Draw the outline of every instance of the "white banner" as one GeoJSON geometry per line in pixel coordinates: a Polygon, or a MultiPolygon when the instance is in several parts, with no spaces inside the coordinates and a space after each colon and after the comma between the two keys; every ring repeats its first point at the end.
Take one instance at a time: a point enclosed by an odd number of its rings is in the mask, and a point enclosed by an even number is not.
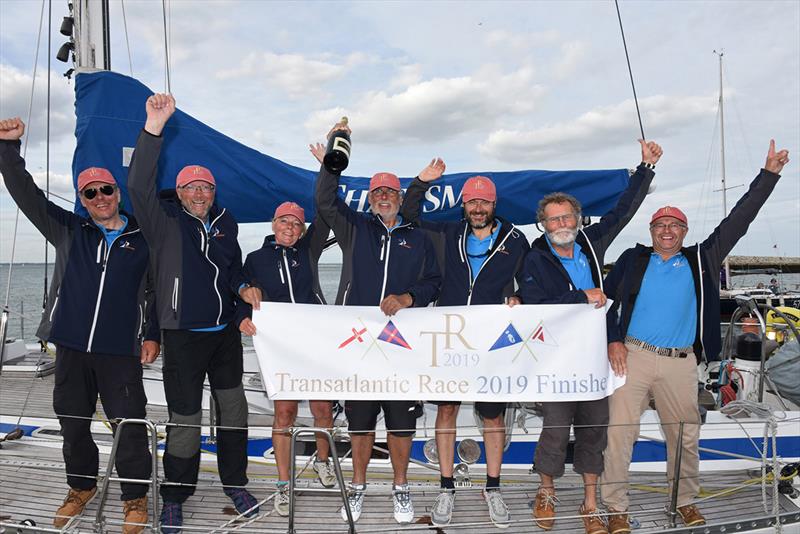
{"type": "Polygon", "coordinates": [[[607,396],[624,383],[624,378],[615,378],[608,363],[604,309],[596,309],[587,304],[518,306],[492,305],[401,309],[394,317],[386,317],[377,307],[333,306],[275,303],[262,303],[261,310],[254,312],[253,320],[258,332],[253,339],[268,397],[279,400],[303,400],[314,399],[500,401],[514,402],[592,400],[607,396]]]}

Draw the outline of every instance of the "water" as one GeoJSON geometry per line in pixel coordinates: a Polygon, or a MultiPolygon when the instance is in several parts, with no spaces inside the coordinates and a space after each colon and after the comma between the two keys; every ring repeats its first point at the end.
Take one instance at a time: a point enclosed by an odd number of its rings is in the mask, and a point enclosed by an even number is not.
{"type": "MultiPolygon", "coordinates": [[[[30,341],[35,340],[35,332],[41,317],[41,312],[45,271],[44,264],[17,264],[13,266],[9,303],[9,337],[23,338],[30,341]],[[24,317],[19,316],[24,312],[24,317]]],[[[319,268],[321,288],[328,303],[334,302],[338,286],[341,264],[320,264],[319,268]]],[[[768,285],[771,275],[747,275],[734,277],[733,282],[736,287],[754,287],[760,282],[768,285]]],[[[800,274],[775,275],[781,287],[788,290],[800,290],[800,274]]],[[[0,264],[0,306],[5,302],[5,291],[8,273],[8,264],[0,264]]],[[[48,266],[48,280],[52,277],[53,265],[48,266]]],[[[250,339],[245,337],[245,344],[250,344],[250,339]]]]}

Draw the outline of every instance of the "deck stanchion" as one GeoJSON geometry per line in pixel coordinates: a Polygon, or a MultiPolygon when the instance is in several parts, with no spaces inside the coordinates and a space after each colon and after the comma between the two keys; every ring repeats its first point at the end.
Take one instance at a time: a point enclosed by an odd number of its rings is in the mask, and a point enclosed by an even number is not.
{"type": "Polygon", "coordinates": [[[2,375],[3,364],[4,360],[6,340],[8,323],[8,308],[9,307],[5,306],[2,311],[0,315],[0,375],[2,375]]]}
{"type": "Polygon", "coordinates": [[[669,518],[670,528],[675,528],[677,523],[677,504],[680,479],[680,475],[682,460],[684,422],[680,421],[679,427],[673,475],[670,507],[668,512],[669,518]]]}
{"type": "Polygon", "coordinates": [[[209,394],[209,434],[208,443],[216,444],[216,404],[213,395],[209,394]]]}

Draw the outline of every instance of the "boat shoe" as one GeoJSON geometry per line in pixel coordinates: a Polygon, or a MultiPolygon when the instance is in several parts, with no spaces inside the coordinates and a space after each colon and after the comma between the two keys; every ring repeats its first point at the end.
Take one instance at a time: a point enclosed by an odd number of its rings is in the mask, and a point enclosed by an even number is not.
{"type": "Polygon", "coordinates": [[[608,511],[608,528],[609,534],[630,534],[631,530],[628,513],[623,512],[619,512],[610,508],[608,511]]]}
{"type": "Polygon", "coordinates": [[[598,509],[587,510],[583,504],[578,511],[582,518],[586,534],[610,534],[603,516],[598,509]]]}
{"type": "Polygon", "coordinates": [[[552,530],[555,520],[555,506],[558,501],[553,490],[548,490],[540,487],[536,495],[533,507],[533,516],[537,525],[544,530],[552,530]]]}
{"type": "Polygon", "coordinates": [[[64,501],[57,511],[53,523],[56,528],[61,528],[65,526],[71,518],[82,513],[86,505],[96,493],[97,487],[86,490],[70,489],[64,501]]]}
{"type": "Polygon", "coordinates": [[[148,500],[147,495],[139,498],[123,501],[124,524],[122,530],[123,534],[140,534],[147,525],[147,510],[148,500]]]}
{"type": "Polygon", "coordinates": [[[705,519],[696,506],[691,504],[678,507],[677,511],[686,526],[689,527],[697,526],[705,524],[705,519]]]}

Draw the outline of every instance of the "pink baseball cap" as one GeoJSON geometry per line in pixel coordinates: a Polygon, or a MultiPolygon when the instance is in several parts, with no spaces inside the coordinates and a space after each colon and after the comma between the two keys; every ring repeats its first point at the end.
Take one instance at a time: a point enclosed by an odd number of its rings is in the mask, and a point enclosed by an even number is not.
{"type": "Polygon", "coordinates": [[[661,217],[667,217],[667,216],[675,218],[679,220],[685,224],[688,224],[688,220],[686,216],[679,208],[670,206],[664,206],[656,211],[652,216],[650,223],[651,224],[661,217]]]}
{"type": "Polygon", "coordinates": [[[288,201],[279,205],[276,209],[274,213],[273,220],[286,215],[290,215],[296,217],[301,223],[305,224],[304,210],[301,206],[294,202],[288,202],[288,201]]]}
{"type": "Polygon", "coordinates": [[[479,199],[494,202],[497,198],[495,185],[489,177],[481,176],[473,176],[466,181],[462,189],[462,201],[467,202],[474,199],[479,199]]]}
{"type": "Polygon", "coordinates": [[[100,182],[117,186],[116,182],[112,174],[107,169],[98,167],[91,167],[82,171],[78,176],[78,191],[82,191],[87,185],[93,182],[100,182]]]}
{"type": "Polygon", "coordinates": [[[386,172],[381,172],[374,174],[370,181],[369,188],[369,192],[382,187],[386,187],[397,191],[401,191],[401,185],[398,177],[394,174],[386,172]]]}
{"type": "Polygon", "coordinates": [[[195,181],[203,181],[216,186],[215,180],[209,169],[198,165],[190,165],[184,167],[178,174],[176,180],[176,188],[184,186],[195,181]]]}

